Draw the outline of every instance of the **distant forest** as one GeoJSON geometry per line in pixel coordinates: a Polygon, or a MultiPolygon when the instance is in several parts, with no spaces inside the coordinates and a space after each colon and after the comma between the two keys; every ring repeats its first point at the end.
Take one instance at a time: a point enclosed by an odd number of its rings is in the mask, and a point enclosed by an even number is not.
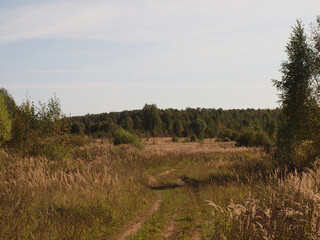
{"type": "Polygon", "coordinates": [[[169,109],[158,109],[156,105],[152,104],[146,104],[142,110],[137,110],[96,114],[88,114],[84,116],[71,117],[71,133],[76,134],[84,134],[90,136],[99,138],[106,137],[112,137],[112,133],[119,128],[132,132],[144,137],[166,136],[187,137],[195,136],[200,139],[207,138],[219,138],[226,141],[231,140],[236,140],[242,132],[249,131],[262,131],[268,134],[271,140],[275,140],[276,136],[279,117],[281,110],[277,109],[270,110],[270,109],[255,110],[255,109],[232,110],[197,108],[186,108],[185,110],[169,109]]]}

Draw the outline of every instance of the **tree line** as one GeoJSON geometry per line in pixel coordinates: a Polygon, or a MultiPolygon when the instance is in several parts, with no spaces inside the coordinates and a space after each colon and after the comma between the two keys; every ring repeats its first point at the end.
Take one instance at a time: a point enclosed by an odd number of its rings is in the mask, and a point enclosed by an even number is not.
{"type": "Polygon", "coordinates": [[[271,139],[275,140],[277,131],[278,119],[280,113],[280,109],[264,109],[260,110],[250,109],[243,109],[225,110],[221,109],[191,108],[186,108],[185,110],[171,109],[160,109],[154,104],[146,104],[143,109],[139,110],[106,113],[72,117],[71,133],[76,134],[83,134],[95,137],[112,137],[112,133],[120,127],[130,132],[133,132],[139,135],[147,137],[165,136],[188,137],[195,136],[199,139],[210,138],[219,138],[226,141],[236,140],[242,132],[249,131],[264,131],[271,139]]]}
{"type": "Polygon", "coordinates": [[[272,145],[275,141],[277,133],[278,120],[280,109],[266,109],[258,110],[252,109],[232,110],[195,108],[188,108],[184,110],[170,109],[160,109],[154,104],[146,104],[143,109],[139,110],[95,114],[75,117],[66,117],[62,112],[60,102],[55,96],[45,103],[36,104],[27,99],[19,107],[7,90],[3,88],[0,91],[0,146],[4,146],[10,151],[20,152],[24,155],[43,155],[52,159],[68,155],[73,144],[82,144],[84,139],[79,137],[84,136],[91,138],[111,138],[115,144],[133,142],[138,146],[142,145],[137,137],[155,137],[170,136],[176,139],[180,137],[188,138],[192,141],[201,140],[208,138],[215,138],[219,141],[225,141],[238,140],[239,145],[254,146],[272,145]]]}

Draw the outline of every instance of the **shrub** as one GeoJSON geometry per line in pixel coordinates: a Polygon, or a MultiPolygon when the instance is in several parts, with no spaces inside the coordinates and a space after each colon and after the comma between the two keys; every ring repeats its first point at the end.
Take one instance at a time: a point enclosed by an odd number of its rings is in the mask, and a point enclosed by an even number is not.
{"type": "Polygon", "coordinates": [[[266,148],[270,148],[271,144],[272,146],[272,141],[271,141],[269,136],[265,131],[259,130],[261,131],[256,132],[255,137],[255,145],[257,146],[261,146],[266,148]]]}
{"type": "Polygon", "coordinates": [[[179,142],[179,140],[177,136],[173,136],[172,138],[172,142],[179,142]]]}
{"type": "Polygon", "coordinates": [[[50,99],[48,103],[46,104],[39,102],[39,106],[35,106],[33,102],[27,101],[23,103],[18,107],[13,121],[12,134],[12,138],[7,144],[12,150],[17,151],[24,155],[28,155],[39,156],[37,155],[45,156],[49,159],[59,159],[69,157],[71,152],[69,142],[69,133],[70,131],[69,124],[62,112],[59,100],[55,97],[50,99]]]}
{"type": "Polygon", "coordinates": [[[258,147],[260,146],[265,148],[268,149],[272,146],[272,142],[269,137],[269,136],[265,131],[261,130],[257,131],[247,130],[240,135],[236,141],[238,146],[254,146],[258,147]]]}
{"type": "Polygon", "coordinates": [[[143,147],[143,144],[140,138],[136,135],[122,128],[119,128],[113,133],[114,141],[113,140],[114,145],[126,144],[130,144],[137,147],[143,147]]]}
{"type": "Polygon", "coordinates": [[[192,135],[190,138],[190,142],[194,142],[198,140],[197,139],[196,135],[192,135]]]}
{"type": "Polygon", "coordinates": [[[230,138],[226,137],[225,137],[221,140],[224,142],[230,142],[232,140],[230,138]]]}
{"type": "Polygon", "coordinates": [[[201,132],[198,137],[199,141],[202,141],[203,143],[205,136],[203,135],[205,134],[201,132]]]}
{"type": "Polygon", "coordinates": [[[222,139],[230,139],[231,142],[231,140],[234,141],[239,137],[239,133],[231,130],[229,129],[228,129],[222,134],[221,138],[222,136],[222,139]]]}
{"type": "Polygon", "coordinates": [[[241,134],[240,135],[236,141],[237,145],[240,146],[254,146],[254,140],[255,142],[254,138],[255,140],[254,132],[252,131],[246,131],[241,134]]]}

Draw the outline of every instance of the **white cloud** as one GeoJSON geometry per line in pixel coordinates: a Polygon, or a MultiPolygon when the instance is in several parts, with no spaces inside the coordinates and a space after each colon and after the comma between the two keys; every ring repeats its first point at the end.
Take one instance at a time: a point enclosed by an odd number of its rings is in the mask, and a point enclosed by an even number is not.
{"type": "Polygon", "coordinates": [[[229,35],[239,32],[254,31],[260,27],[267,28],[271,24],[273,28],[277,27],[277,19],[286,17],[301,18],[307,15],[316,14],[320,6],[320,2],[311,0],[307,3],[302,1],[282,0],[261,1],[245,0],[240,3],[236,0],[223,1],[203,0],[199,1],[193,0],[165,0],[159,1],[153,0],[127,1],[80,1],[48,2],[36,5],[29,5],[0,10],[0,42],[3,43],[22,39],[35,38],[44,38],[97,39],[126,43],[147,42],[168,42],[176,45],[200,41],[211,41],[219,36],[229,35]]]}
{"type": "Polygon", "coordinates": [[[98,112],[95,102],[106,102],[98,105],[102,108],[109,104],[110,108],[127,109],[130,104],[141,106],[147,102],[153,102],[172,107],[173,102],[178,106],[206,106],[214,103],[216,107],[231,107],[267,106],[275,100],[275,91],[270,82],[270,78],[277,78],[281,60],[285,58],[284,48],[295,19],[299,18],[307,25],[319,14],[320,0],[271,0],[267,1],[247,0],[123,0],[37,0],[38,4],[26,5],[0,9],[0,48],[5,54],[1,56],[3,64],[0,74],[1,85],[22,96],[27,91],[40,98],[46,98],[53,89],[69,99],[70,112],[98,112]],[[108,41],[133,45],[122,48],[121,44],[100,45],[94,46],[95,41],[83,42],[73,48],[55,48],[50,45],[60,41],[47,41],[45,47],[37,47],[36,42],[12,44],[7,50],[5,44],[14,41],[20,41],[26,39],[91,39],[108,41]],[[57,49],[64,53],[51,54],[57,49]],[[26,52],[31,56],[19,57],[26,52]],[[112,47],[112,55],[108,47],[112,47]],[[87,110],[82,108],[87,105],[87,110]],[[31,52],[36,49],[35,54],[31,52]]]}

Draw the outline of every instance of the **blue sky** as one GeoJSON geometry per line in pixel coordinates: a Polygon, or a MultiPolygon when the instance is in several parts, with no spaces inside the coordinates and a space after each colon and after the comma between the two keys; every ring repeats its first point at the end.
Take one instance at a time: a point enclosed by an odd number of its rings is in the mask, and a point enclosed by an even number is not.
{"type": "Polygon", "coordinates": [[[0,86],[7,88],[19,105],[29,95],[32,100],[45,102],[56,93],[66,114],[77,115],[135,109],[141,109],[145,103],[155,103],[160,108],[174,108],[183,109],[187,107],[226,108],[277,108],[277,93],[270,80],[282,78],[279,72],[281,62],[286,59],[284,49],[296,19],[301,19],[307,28],[319,13],[320,0],[271,0],[267,1],[247,0],[240,1],[190,0],[92,0],[88,1],[74,0],[55,1],[41,0],[0,0],[0,86]]]}

